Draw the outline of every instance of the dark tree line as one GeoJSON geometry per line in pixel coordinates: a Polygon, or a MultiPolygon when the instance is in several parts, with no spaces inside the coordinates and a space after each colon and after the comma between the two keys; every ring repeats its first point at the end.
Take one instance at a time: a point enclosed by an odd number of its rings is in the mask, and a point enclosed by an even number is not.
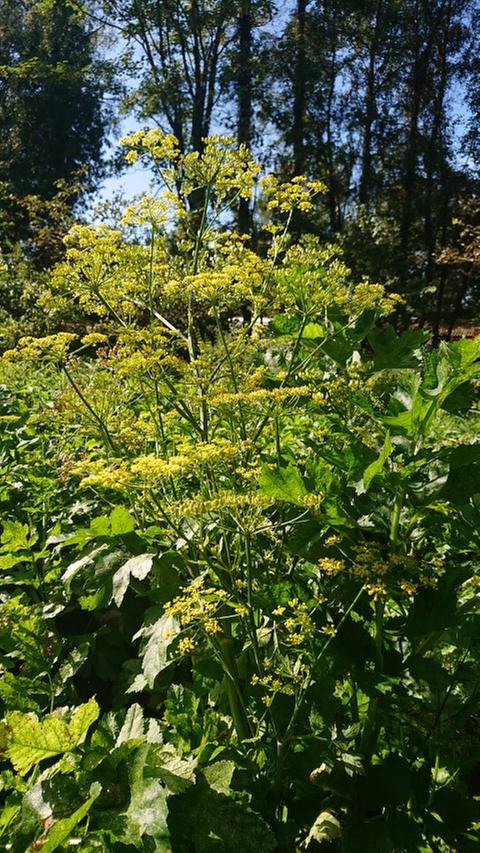
{"type": "Polygon", "coordinates": [[[26,242],[41,267],[55,259],[53,231],[57,230],[60,237],[71,209],[84,193],[97,185],[103,171],[103,148],[108,121],[104,97],[107,85],[106,66],[99,61],[97,53],[97,35],[82,12],[66,0],[0,0],[0,192],[1,244],[4,254],[18,239],[26,242]],[[47,244],[42,239],[48,234],[47,244]]]}
{"type": "MultiPolygon", "coordinates": [[[[302,173],[323,179],[328,189],[313,216],[296,218],[296,231],[308,230],[341,244],[356,275],[385,283],[405,296],[404,322],[431,323],[436,335],[477,312],[478,276],[470,264],[468,274],[444,259],[461,256],[461,233],[476,226],[480,144],[480,0],[292,0],[288,4],[259,0],[4,0],[0,36],[2,71],[0,83],[0,151],[0,181],[20,193],[35,191],[48,198],[56,179],[70,177],[81,163],[89,164],[91,181],[97,177],[105,126],[101,91],[110,85],[106,79],[94,81],[95,41],[99,33],[115,40],[117,56],[114,63],[127,92],[123,106],[134,113],[140,123],[153,122],[177,135],[183,150],[201,149],[204,136],[226,130],[252,149],[271,168],[286,177],[302,173]]],[[[245,233],[255,228],[255,214],[244,200],[238,208],[238,228],[245,233]]]]}

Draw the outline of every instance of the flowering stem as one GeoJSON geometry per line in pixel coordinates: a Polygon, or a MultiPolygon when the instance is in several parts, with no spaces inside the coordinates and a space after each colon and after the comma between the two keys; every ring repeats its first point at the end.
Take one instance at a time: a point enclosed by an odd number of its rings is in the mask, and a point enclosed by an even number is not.
{"type": "Polygon", "coordinates": [[[62,363],[62,368],[71,386],[88,411],[89,411],[94,420],[98,425],[107,444],[114,453],[117,452],[117,448],[109,431],[106,425],[99,415],[96,412],[81,391],[67,368],[65,363],[62,363]]]}
{"type": "MultiPolygon", "coordinates": [[[[218,331],[225,353],[235,393],[238,394],[239,390],[234,367],[231,355],[219,317],[218,310],[215,310],[215,318],[218,331]]],[[[240,417],[240,431],[242,440],[247,440],[247,434],[243,409],[241,401],[238,402],[240,417]]]]}
{"type": "MultiPolygon", "coordinates": [[[[370,761],[377,744],[380,728],[378,720],[378,715],[380,700],[380,695],[376,692],[370,699],[364,728],[361,740],[360,750],[364,757],[366,762],[370,761]]],[[[385,606],[385,599],[380,599],[375,602],[375,625],[374,632],[375,654],[375,674],[379,679],[383,669],[383,637],[385,606]]],[[[396,551],[398,547],[398,537],[400,518],[406,490],[404,485],[396,493],[393,505],[389,537],[392,551],[396,551]]]]}

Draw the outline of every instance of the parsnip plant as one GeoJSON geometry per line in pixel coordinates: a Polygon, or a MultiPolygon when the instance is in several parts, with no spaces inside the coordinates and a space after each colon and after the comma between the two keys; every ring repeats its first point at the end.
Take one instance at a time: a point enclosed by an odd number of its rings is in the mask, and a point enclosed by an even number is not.
{"type": "Polygon", "coordinates": [[[354,284],[335,247],[321,246],[313,236],[295,244],[288,235],[292,210],[311,210],[322,185],[299,178],[283,185],[270,176],[263,181],[265,219],[256,252],[246,236],[229,231],[229,217],[240,197],[249,199],[259,168],[246,150],[219,136],[206,140],[203,153],[181,155],[174,137],[151,131],[126,137],[127,159],[151,158],[164,191],[128,207],[117,228],[98,225],[71,229],[65,261],[54,270],[49,300],[67,300],[90,314],[93,327],[80,339],[70,332],[23,340],[4,356],[4,523],[0,564],[5,574],[0,620],[5,721],[0,734],[5,765],[0,836],[12,850],[54,850],[73,843],[81,850],[245,851],[474,850],[478,843],[478,603],[476,536],[480,487],[477,399],[480,345],[475,339],[428,351],[424,331],[397,334],[385,318],[399,301],[376,284],[354,284]],[[29,432],[15,450],[12,436],[29,432]]]}

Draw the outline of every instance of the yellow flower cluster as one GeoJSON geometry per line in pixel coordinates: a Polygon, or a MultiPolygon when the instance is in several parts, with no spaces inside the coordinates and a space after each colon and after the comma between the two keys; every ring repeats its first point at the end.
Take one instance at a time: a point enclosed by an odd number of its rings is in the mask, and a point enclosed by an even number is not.
{"type": "MultiPolygon", "coordinates": [[[[346,561],[328,557],[321,558],[318,562],[318,569],[327,576],[336,576],[343,572],[347,572],[351,576],[365,583],[365,590],[376,601],[388,594],[387,582],[389,587],[396,586],[397,589],[409,596],[415,595],[419,587],[435,587],[437,582],[436,578],[425,572],[418,574],[418,563],[415,557],[401,554],[389,554],[383,556],[381,546],[376,543],[358,545],[354,549],[354,558],[352,563],[347,565],[346,561]],[[397,581],[397,576],[399,572],[410,575],[410,577],[401,577],[397,581]]],[[[330,537],[325,544],[336,545],[339,537],[330,537]]]]}
{"type": "Polygon", "coordinates": [[[283,213],[288,213],[295,209],[306,212],[313,209],[313,198],[318,194],[326,191],[326,186],[320,181],[307,179],[303,176],[296,176],[291,181],[282,183],[273,175],[269,175],[262,179],[262,189],[265,195],[267,208],[271,211],[277,211],[283,213]]]}
{"type": "Polygon", "coordinates": [[[344,571],[345,571],[345,561],[337,559],[328,557],[324,557],[319,560],[318,563],[319,570],[324,574],[328,576],[335,576],[344,571]]]}
{"type": "Polygon", "coordinates": [[[273,501],[272,499],[255,491],[239,493],[223,490],[218,493],[214,498],[195,498],[182,501],[172,505],[173,511],[180,517],[200,517],[207,514],[239,509],[252,508],[262,509],[272,505],[273,501]]]}
{"type": "Polygon", "coordinates": [[[102,333],[92,332],[85,335],[81,338],[81,343],[85,346],[91,346],[104,344],[108,344],[109,340],[108,336],[102,333]]]}
{"type": "Polygon", "coordinates": [[[365,282],[355,286],[350,296],[351,314],[361,313],[367,310],[379,310],[382,315],[386,315],[396,310],[403,301],[402,297],[395,293],[386,294],[385,289],[381,284],[372,284],[365,282]]]}
{"type": "Polygon", "coordinates": [[[194,640],[190,637],[184,637],[179,640],[178,644],[177,649],[180,655],[188,654],[195,651],[196,645],[194,640]]]}
{"type": "Polygon", "coordinates": [[[191,182],[192,186],[209,187],[214,188],[216,201],[222,201],[237,193],[241,198],[249,199],[255,177],[259,174],[261,167],[253,158],[248,148],[244,145],[237,146],[237,142],[233,137],[218,135],[213,135],[203,139],[203,152],[191,152],[184,156],[181,162],[182,169],[187,181],[191,182]]]}
{"type": "Polygon", "coordinates": [[[270,705],[274,695],[278,693],[281,693],[285,695],[294,695],[294,687],[278,675],[268,674],[261,677],[256,674],[254,674],[251,679],[252,685],[257,685],[263,687],[267,694],[262,700],[268,707],[270,705]]]}
{"type": "MultiPolygon", "coordinates": [[[[244,301],[254,301],[263,283],[267,268],[266,261],[243,246],[241,251],[235,251],[227,256],[227,247],[223,246],[223,253],[217,256],[215,266],[210,266],[193,274],[188,274],[178,278],[173,277],[166,282],[164,288],[165,297],[172,302],[184,302],[191,299],[196,303],[207,303],[213,306],[227,306],[232,308],[244,301]]],[[[235,243],[233,249],[237,248],[235,243]]]]}
{"type": "Polygon", "coordinates": [[[151,488],[173,477],[183,477],[192,474],[196,475],[204,468],[211,465],[235,462],[245,449],[245,443],[234,443],[220,437],[215,442],[193,445],[179,445],[180,453],[164,458],[152,454],[139,456],[131,462],[116,460],[107,464],[100,460],[78,462],[72,473],[82,476],[81,487],[99,487],[122,491],[128,488],[151,488]]]}
{"type": "Polygon", "coordinates": [[[378,582],[365,584],[365,589],[370,597],[375,601],[377,601],[383,598],[387,595],[388,591],[387,587],[384,583],[376,581],[378,582]]]}
{"type": "Polygon", "coordinates": [[[223,604],[228,595],[224,589],[206,586],[203,578],[196,578],[190,585],[184,588],[181,594],[165,605],[165,613],[177,619],[183,629],[202,627],[207,635],[213,636],[221,632],[221,626],[216,615],[218,610],[223,604]]]}
{"type": "Polygon", "coordinates": [[[176,373],[183,373],[186,368],[186,361],[173,353],[176,342],[165,328],[153,324],[144,329],[122,329],[118,337],[118,342],[111,356],[111,365],[120,376],[134,375],[144,375],[153,370],[172,370],[176,373]]]}
{"type": "Polygon", "coordinates": [[[298,307],[313,315],[317,314],[334,305],[341,307],[349,304],[349,284],[351,271],[341,259],[341,248],[333,245],[322,246],[317,238],[309,236],[304,238],[300,243],[289,248],[285,255],[284,262],[275,275],[276,290],[275,301],[278,305],[298,307]]]}
{"type": "MultiPolygon", "coordinates": [[[[295,598],[288,602],[290,614],[282,623],[286,633],[283,637],[284,642],[288,645],[295,646],[301,645],[315,634],[315,625],[309,613],[307,605],[295,598]]],[[[281,608],[276,609],[275,616],[281,608]]]]}
{"type": "Polygon", "coordinates": [[[320,494],[309,493],[303,497],[302,503],[305,508],[310,510],[317,513],[320,509],[324,499],[324,495],[320,494]]]}
{"type": "MultiPolygon", "coordinates": [[[[112,316],[112,312],[119,312],[129,318],[136,316],[138,309],[137,300],[142,301],[147,291],[147,283],[150,277],[151,269],[150,257],[147,248],[141,245],[125,242],[121,232],[106,225],[75,225],[65,237],[65,242],[67,247],[65,259],[54,268],[51,278],[52,288],[60,293],[64,292],[74,296],[85,309],[104,317],[112,316]]],[[[156,278],[162,279],[161,271],[164,267],[160,265],[156,271],[156,278]]]]}
{"type": "Polygon", "coordinates": [[[6,360],[11,360],[15,359],[24,360],[40,360],[44,359],[52,361],[64,361],[73,342],[77,339],[77,335],[71,333],[59,332],[59,333],[43,337],[36,338],[30,336],[22,337],[15,348],[4,352],[2,357],[6,360]]]}
{"type": "Polygon", "coordinates": [[[244,391],[219,393],[209,397],[208,400],[211,406],[231,406],[232,404],[241,402],[246,404],[263,402],[279,404],[289,400],[294,401],[300,398],[310,397],[312,393],[311,387],[304,385],[302,386],[287,386],[270,389],[262,388],[244,391]]]}
{"type": "Polygon", "coordinates": [[[255,161],[247,147],[243,145],[237,146],[236,140],[230,136],[214,135],[204,138],[202,151],[192,151],[185,154],[181,154],[178,140],[174,135],[165,133],[158,129],[152,129],[148,131],[137,131],[122,138],[119,145],[130,148],[126,155],[127,162],[134,163],[141,158],[149,157],[163,167],[162,176],[171,194],[178,186],[178,179],[182,178],[180,191],[183,198],[187,199],[195,189],[210,189],[214,191],[216,204],[235,195],[248,199],[251,194],[254,179],[260,170],[259,164],[255,161]]]}
{"type": "Polygon", "coordinates": [[[72,467],[70,471],[72,475],[81,477],[80,488],[97,488],[121,492],[126,491],[131,485],[131,476],[120,460],[118,462],[114,461],[107,466],[103,460],[93,460],[87,461],[83,460],[72,467]]]}
{"type": "Polygon", "coordinates": [[[150,194],[144,194],[138,201],[127,206],[119,223],[123,226],[147,225],[156,230],[160,228],[169,218],[169,204],[162,198],[157,198],[150,194]]]}
{"type": "Polygon", "coordinates": [[[141,155],[147,153],[155,160],[176,161],[180,153],[178,139],[172,134],[166,133],[156,128],[147,131],[139,130],[125,136],[120,140],[119,145],[131,149],[125,154],[125,159],[130,163],[135,163],[141,155]]]}

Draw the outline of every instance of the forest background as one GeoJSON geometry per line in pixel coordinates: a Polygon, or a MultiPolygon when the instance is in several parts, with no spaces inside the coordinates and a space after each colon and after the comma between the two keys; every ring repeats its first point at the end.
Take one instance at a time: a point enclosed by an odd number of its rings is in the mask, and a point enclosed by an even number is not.
{"type": "MultiPolygon", "coordinates": [[[[177,135],[182,151],[202,150],[203,140],[211,132],[227,132],[251,148],[263,164],[285,179],[302,174],[324,181],[327,188],[310,215],[296,215],[292,230],[317,234],[340,245],[356,278],[379,282],[406,298],[398,323],[428,325],[435,339],[450,337],[455,326],[474,323],[478,290],[479,154],[480,92],[479,4],[474,0],[382,0],[275,3],[226,1],[185,3],[127,0],[82,3],[75,0],[4,1],[0,37],[0,214],[2,221],[2,310],[7,343],[21,318],[21,329],[27,332],[45,270],[62,257],[64,235],[75,216],[89,217],[95,190],[121,161],[111,147],[120,116],[128,128],[158,126],[177,135]]],[[[261,230],[261,203],[241,200],[238,209],[238,229],[255,235],[261,230]]],[[[139,176],[143,188],[148,176],[139,176]]]]}

